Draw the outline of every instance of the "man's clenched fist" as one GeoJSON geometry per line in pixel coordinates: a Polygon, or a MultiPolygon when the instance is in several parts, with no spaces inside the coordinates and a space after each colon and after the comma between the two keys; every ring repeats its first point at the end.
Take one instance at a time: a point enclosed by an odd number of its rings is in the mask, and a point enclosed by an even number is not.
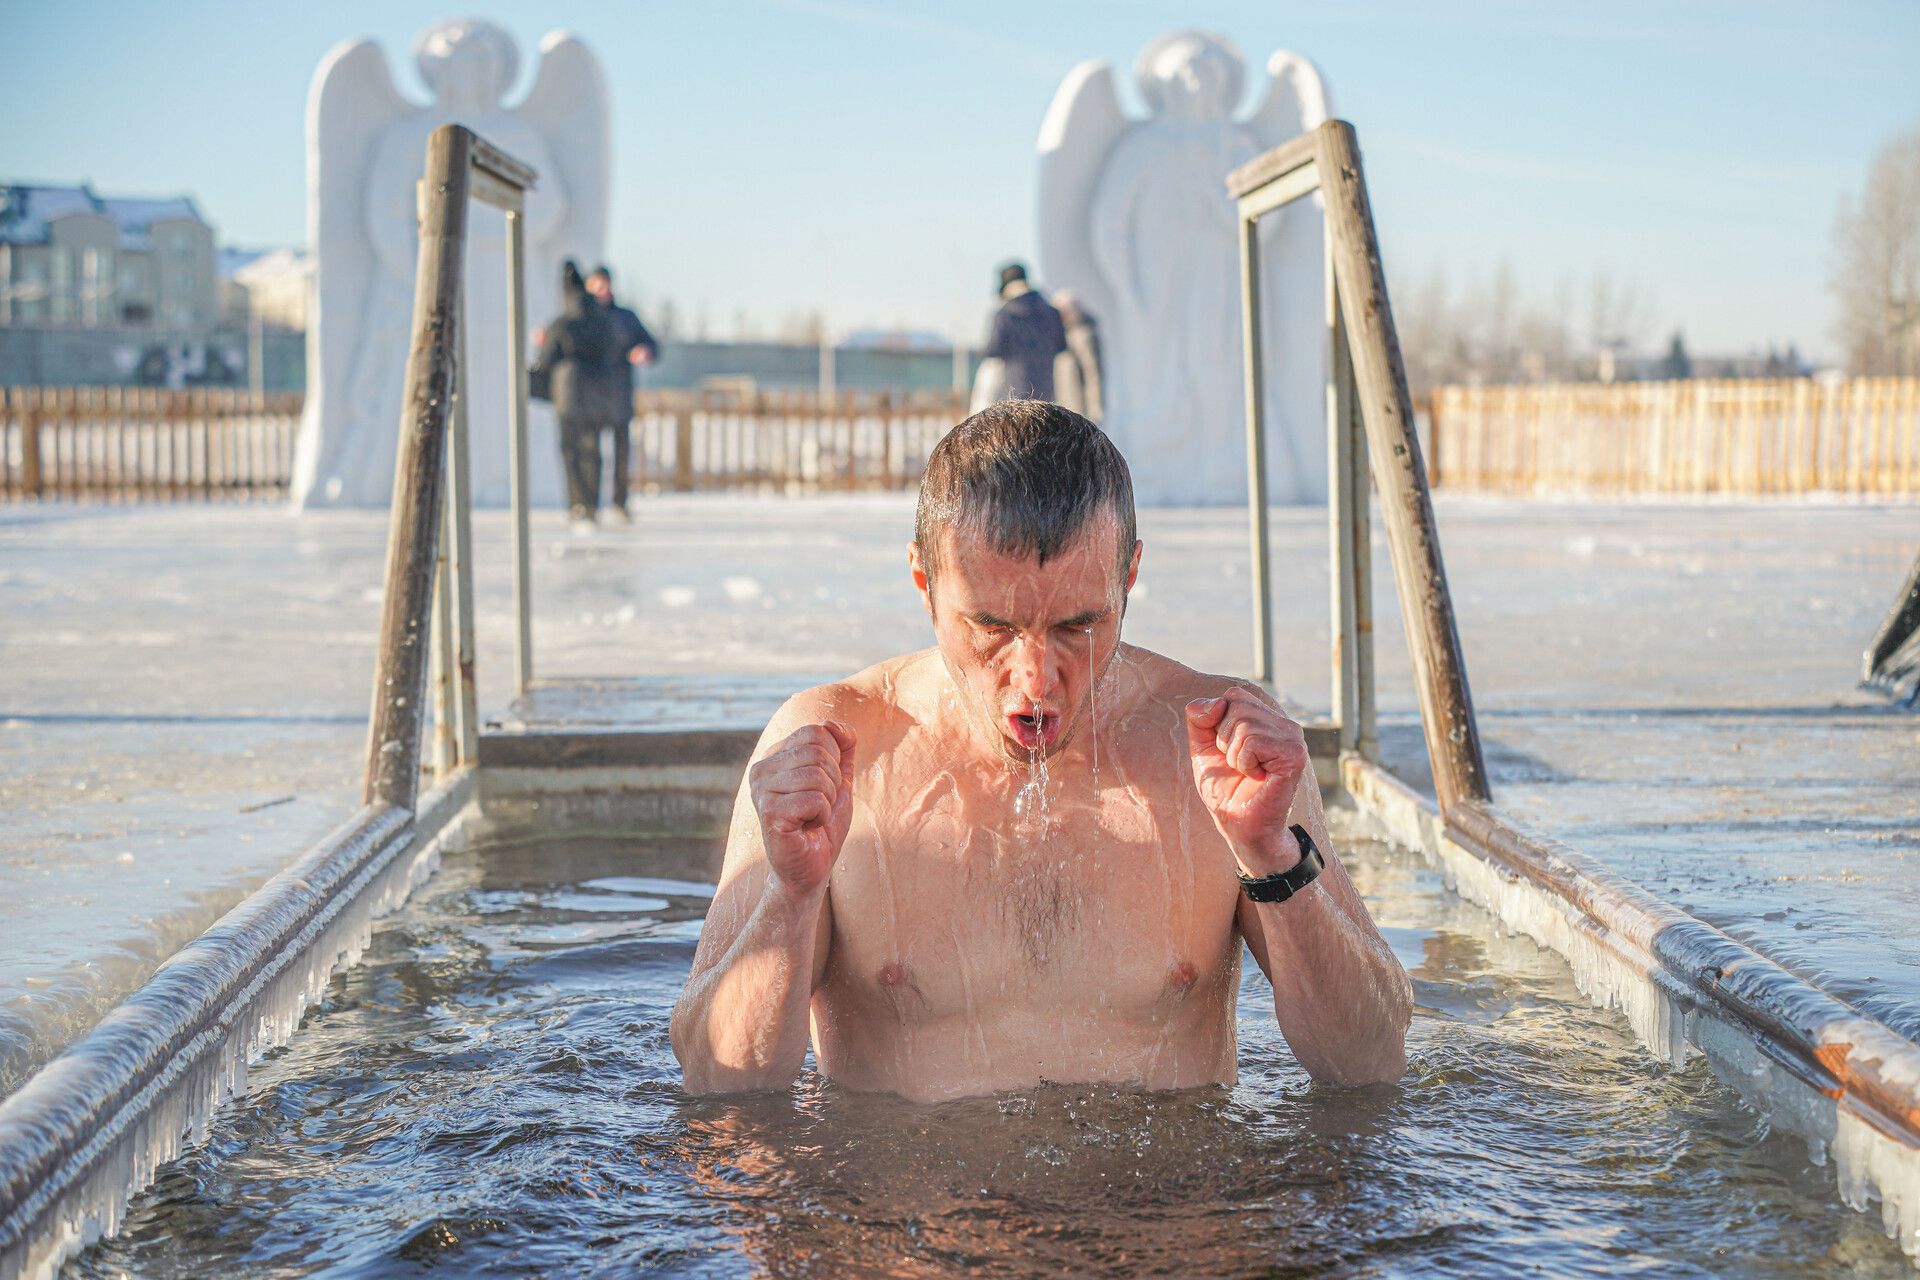
{"type": "Polygon", "coordinates": [[[852,727],[835,720],[799,728],[753,766],[749,774],[750,793],[759,819],[763,842],[771,871],[787,889],[807,894],[823,886],[849,830],[852,807],[851,791],[856,738],[852,727]]]}
{"type": "Polygon", "coordinates": [[[1220,697],[1189,702],[1185,710],[1193,775],[1201,799],[1248,872],[1256,876],[1289,869],[1301,854],[1288,829],[1290,806],[1309,762],[1304,732],[1299,725],[1248,690],[1233,687],[1220,697]]]}

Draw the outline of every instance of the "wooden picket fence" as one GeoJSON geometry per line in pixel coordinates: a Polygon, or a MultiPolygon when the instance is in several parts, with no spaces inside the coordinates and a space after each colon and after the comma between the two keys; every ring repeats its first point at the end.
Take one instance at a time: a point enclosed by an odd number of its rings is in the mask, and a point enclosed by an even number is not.
{"type": "Polygon", "coordinates": [[[48,388],[0,387],[0,500],[207,501],[285,496],[303,396],[297,393],[257,394],[225,389],[171,391],[134,387],[48,388]]]}
{"type": "Polygon", "coordinates": [[[1920,496],[1920,378],[1862,378],[1839,380],[1798,378],[1438,388],[1431,396],[1428,456],[1431,484],[1442,489],[1518,494],[1571,493],[1600,495],[1715,494],[1749,496],[1819,493],[1920,496]]]}
{"type": "MultiPolygon", "coordinates": [[[[283,497],[287,492],[302,399],[298,393],[260,396],[233,390],[166,391],[120,387],[64,388],[0,388],[0,500],[148,501],[283,497]]],[[[917,483],[931,448],[966,412],[965,396],[952,392],[847,392],[824,398],[814,392],[643,390],[635,395],[632,477],[638,491],[774,490],[792,492],[911,488],[917,483]]]]}
{"type": "Polygon", "coordinates": [[[950,428],[966,416],[966,397],[959,392],[845,392],[825,398],[814,392],[646,390],[636,393],[632,472],[637,490],[680,491],[764,488],[791,492],[912,488],[917,484],[931,449],[950,428]]]}

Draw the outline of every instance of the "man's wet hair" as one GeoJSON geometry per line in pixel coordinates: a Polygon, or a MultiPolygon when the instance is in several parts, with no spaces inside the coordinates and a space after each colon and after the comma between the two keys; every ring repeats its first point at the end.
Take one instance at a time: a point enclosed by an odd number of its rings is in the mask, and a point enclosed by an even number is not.
{"type": "Polygon", "coordinates": [[[930,588],[944,554],[944,533],[952,527],[972,532],[999,554],[1045,563],[1063,551],[1105,511],[1113,514],[1117,528],[1117,560],[1123,583],[1138,534],[1130,471],[1112,440],[1089,419],[1054,403],[1014,399],[992,405],[955,426],[932,450],[920,487],[914,530],[930,588]]]}

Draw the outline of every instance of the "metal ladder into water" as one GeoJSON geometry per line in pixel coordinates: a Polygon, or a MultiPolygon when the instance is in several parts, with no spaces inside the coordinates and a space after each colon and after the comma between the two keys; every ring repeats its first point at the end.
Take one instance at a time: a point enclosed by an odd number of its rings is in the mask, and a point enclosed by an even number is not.
{"type": "Polygon", "coordinates": [[[1842,1196],[1858,1210],[1877,1194],[1886,1227],[1920,1265],[1920,1047],[1585,855],[1523,828],[1493,804],[1355,133],[1337,119],[1268,152],[1227,176],[1239,215],[1255,599],[1256,675],[1272,680],[1271,593],[1266,541],[1259,219],[1319,192],[1327,228],[1333,633],[1333,716],[1308,730],[1322,768],[1395,838],[1436,862],[1461,894],[1566,958],[1594,1003],[1620,1008],[1651,1051],[1675,1065],[1697,1049],[1750,1104],[1834,1155],[1842,1196]],[[1420,795],[1380,764],[1374,716],[1368,474],[1379,494],[1436,797],[1420,795]]]}

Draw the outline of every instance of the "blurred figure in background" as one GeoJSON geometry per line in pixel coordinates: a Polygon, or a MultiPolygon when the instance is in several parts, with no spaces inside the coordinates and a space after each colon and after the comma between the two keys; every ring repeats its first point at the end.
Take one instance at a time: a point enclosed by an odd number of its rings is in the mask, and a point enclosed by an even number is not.
{"type": "Polygon", "coordinates": [[[1004,266],[999,273],[999,295],[1003,301],[994,318],[983,357],[1001,361],[1005,384],[1000,398],[1050,401],[1055,398],[1054,361],[1068,346],[1060,313],[1030,285],[1024,265],[1016,262],[1004,266]]]}
{"type": "Polygon", "coordinates": [[[1104,417],[1102,348],[1097,323],[1071,291],[1059,289],[1051,300],[1061,317],[1065,332],[1066,350],[1055,360],[1056,402],[1097,423],[1104,417]]]}
{"type": "Polygon", "coordinates": [[[600,432],[617,420],[624,427],[631,413],[630,372],[624,361],[620,333],[607,309],[591,298],[575,263],[569,260],[562,265],[563,312],[543,329],[541,348],[532,373],[547,378],[548,396],[560,420],[560,443],[567,484],[571,527],[576,536],[591,533],[595,523],[601,468],[600,432]]]}
{"type": "Polygon", "coordinates": [[[614,296],[609,267],[600,265],[586,277],[586,289],[605,310],[615,326],[618,346],[613,358],[614,381],[623,385],[625,410],[603,425],[614,437],[609,507],[617,519],[630,523],[629,488],[631,469],[631,424],[635,370],[653,363],[659,356],[659,345],[634,311],[618,304],[614,296]]]}

